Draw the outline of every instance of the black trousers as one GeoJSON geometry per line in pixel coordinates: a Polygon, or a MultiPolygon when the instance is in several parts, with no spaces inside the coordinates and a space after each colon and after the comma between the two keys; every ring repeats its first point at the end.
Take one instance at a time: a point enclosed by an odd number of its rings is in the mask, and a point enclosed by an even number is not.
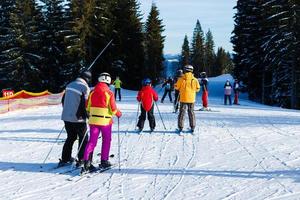
{"type": "Polygon", "coordinates": [[[179,106],[180,103],[179,102],[179,91],[177,90],[175,90],[175,97],[174,104],[174,108],[175,114],[178,110],[179,106]]]}
{"type": "Polygon", "coordinates": [[[79,137],[78,149],[81,143],[83,141],[82,146],[80,150],[79,151],[78,158],[79,160],[83,159],[84,151],[85,151],[85,147],[88,141],[88,135],[84,138],[84,142],[83,139],[83,138],[87,130],[87,126],[86,123],[77,123],[64,121],[67,134],[67,138],[64,144],[62,152],[62,161],[66,162],[70,161],[72,152],[72,148],[75,141],[76,141],[77,137],[79,137]]]}
{"type": "Polygon", "coordinates": [[[163,102],[167,94],[168,94],[170,102],[172,102],[171,90],[165,89],[164,94],[161,100],[161,102],[163,102]]]}
{"type": "Polygon", "coordinates": [[[117,97],[117,93],[119,96],[119,101],[121,101],[121,89],[119,88],[115,88],[115,100],[117,97]]]}
{"type": "Polygon", "coordinates": [[[146,112],[148,116],[148,118],[150,129],[154,129],[156,125],[155,121],[154,112],[154,104],[148,112],[144,109],[142,105],[141,106],[141,114],[140,114],[137,126],[141,129],[145,128],[144,127],[144,123],[146,119],[146,112]]]}

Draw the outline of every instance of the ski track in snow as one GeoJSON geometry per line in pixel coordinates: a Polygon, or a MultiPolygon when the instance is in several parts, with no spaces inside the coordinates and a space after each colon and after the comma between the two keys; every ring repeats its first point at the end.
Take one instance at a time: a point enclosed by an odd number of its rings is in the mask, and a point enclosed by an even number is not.
{"type": "MultiPolygon", "coordinates": [[[[49,170],[56,165],[61,153],[65,133],[54,147],[48,159],[41,170],[42,162],[53,143],[63,124],[60,120],[61,106],[42,107],[0,115],[1,124],[0,141],[0,150],[5,153],[0,154],[0,199],[105,199],[109,200],[122,199],[164,199],[168,200],[177,199],[191,200],[202,199],[300,199],[300,177],[299,173],[300,159],[299,143],[300,139],[300,112],[265,106],[241,99],[241,106],[228,106],[220,105],[222,97],[214,96],[210,97],[210,107],[219,112],[205,112],[195,111],[197,123],[194,135],[184,132],[180,136],[174,131],[177,127],[177,114],[172,113],[173,105],[166,100],[164,104],[158,103],[159,108],[167,129],[165,130],[155,106],[156,129],[153,133],[149,132],[148,120],[145,124],[144,131],[139,135],[135,130],[137,113],[136,92],[126,91],[122,102],[117,102],[123,113],[120,123],[120,147],[121,159],[127,159],[121,166],[121,171],[116,167],[106,172],[89,177],[77,178],[79,170],[65,174],[58,174],[68,169],[49,170]]],[[[114,121],[111,153],[116,154],[110,161],[118,163],[118,139],[117,120],[114,121]]],[[[99,160],[97,154],[101,147],[100,139],[95,149],[94,162],[99,160]]],[[[189,127],[187,113],[185,119],[185,130],[189,127]]],[[[73,156],[76,152],[77,142],[74,143],[73,156]]],[[[197,102],[195,109],[201,106],[197,102]]],[[[197,99],[201,98],[198,94],[197,99]]]]}

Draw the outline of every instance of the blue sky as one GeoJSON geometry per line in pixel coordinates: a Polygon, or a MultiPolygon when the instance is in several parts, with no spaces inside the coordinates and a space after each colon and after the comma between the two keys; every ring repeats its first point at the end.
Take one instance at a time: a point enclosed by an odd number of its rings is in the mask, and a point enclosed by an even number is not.
{"type": "Polygon", "coordinates": [[[230,42],[231,33],[234,26],[233,16],[235,12],[233,8],[236,4],[236,0],[137,0],[141,3],[140,10],[144,16],[144,21],[146,20],[151,8],[152,2],[155,2],[160,12],[160,16],[163,20],[163,24],[165,25],[165,32],[163,33],[166,37],[164,52],[166,54],[173,54],[180,53],[185,33],[187,34],[190,42],[197,18],[200,21],[203,31],[207,32],[210,28],[214,36],[215,46],[215,51],[220,45],[228,51],[232,51],[232,45],[230,42]]]}

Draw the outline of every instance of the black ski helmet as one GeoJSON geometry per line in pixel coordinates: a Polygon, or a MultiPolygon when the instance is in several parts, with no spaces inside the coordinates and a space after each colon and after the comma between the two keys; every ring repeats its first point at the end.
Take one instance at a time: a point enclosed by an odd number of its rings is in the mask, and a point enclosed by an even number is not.
{"type": "Polygon", "coordinates": [[[83,79],[88,83],[91,81],[92,76],[91,72],[86,70],[86,71],[81,72],[79,77],[83,79]]]}
{"type": "Polygon", "coordinates": [[[177,70],[177,74],[176,72],[177,77],[181,77],[183,75],[183,71],[184,70],[181,69],[177,70]]]}

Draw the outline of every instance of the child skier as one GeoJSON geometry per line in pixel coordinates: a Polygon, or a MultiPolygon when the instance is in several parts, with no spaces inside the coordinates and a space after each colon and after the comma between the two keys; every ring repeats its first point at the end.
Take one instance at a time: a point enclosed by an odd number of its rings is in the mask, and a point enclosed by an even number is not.
{"type": "Polygon", "coordinates": [[[154,111],[154,101],[156,101],[158,100],[158,96],[156,92],[151,86],[151,81],[149,78],[145,78],[142,83],[143,87],[142,88],[138,93],[137,99],[141,104],[141,114],[140,114],[138,122],[137,127],[139,130],[140,131],[142,131],[144,127],[144,123],[146,119],[146,114],[147,112],[151,133],[155,128],[156,124],[155,123],[155,118],[153,113],[154,111]]]}
{"type": "Polygon", "coordinates": [[[170,102],[172,103],[172,97],[171,93],[173,88],[173,81],[171,77],[170,77],[163,83],[162,88],[164,87],[165,89],[163,96],[161,100],[161,103],[163,103],[166,96],[168,94],[170,102]]]}
{"type": "Polygon", "coordinates": [[[121,101],[121,88],[122,82],[119,77],[120,76],[117,76],[115,82],[114,80],[113,84],[115,87],[115,98],[116,100],[118,94],[119,97],[119,101],[121,101]]]}
{"type": "Polygon", "coordinates": [[[236,78],[234,84],[233,88],[234,92],[234,104],[239,105],[238,101],[239,95],[240,86],[239,88],[239,82],[236,78]]]}
{"type": "Polygon", "coordinates": [[[111,142],[112,128],[113,121],[112,120],[113,114],[120,118],[122,114],[117,108],[113,92],[109,89],[109,85],[111,82],[111,76],[107,73],[101,73],[98,79],[99,82],[89,96],[88,100],[87,109],[89,115],[90,135],[88,143],[86,146],[84,154],[84,165],[82,169],[82,173],[90,172],[95,170],[95,167],[91,164],[90,155],[94,150],[94,149],[97,144],[98,137],[101,130],[102,136],[101,162],[102,163],[98,166],[102,168],[107,168],[111,166],[111,163],[108,161],[111,142]]]}
{"type": "Polygon", "coordinates": [[[201,75],[201,79],[200,84],[202,88],[202,106],[204,106],[200,109],[205,111],[209,110],[208,105],[208,81],[207,77],[206,72],[201,72],[200,77],[201,75]]]}
{"type": "Polygon", "coordinates": [[[227,105],[227,99],[229,100],[229,104],[232,105],[231,98],[232,86],[229,80],[230,79],[227,79],[224,86],[224,105],[227,105]]]}

